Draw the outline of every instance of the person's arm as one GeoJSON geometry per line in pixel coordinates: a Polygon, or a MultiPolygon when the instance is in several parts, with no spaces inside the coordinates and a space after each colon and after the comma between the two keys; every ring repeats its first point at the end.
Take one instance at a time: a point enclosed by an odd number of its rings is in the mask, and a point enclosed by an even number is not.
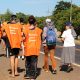
{"type": "Polygon", "coordinates": [[[65,39],[65,31],[64,31],[61,37],[62,37],[61,40],[64,41],[65,39]]]}
{"type": "Polygon", "coordinates": [[[47,27],[44,27],[42,34],[42,39],[45,40],[46,38],[47,27]]]}
{"type": "Polygon", "coordinates": [[[26,38],[25,39],[25,34],[23,32],[22,36],[22,40],[23,42],[26,38]]]}
{"type": "Polygon", "coordinates": [[[64,39],[66,38],[61,38],[62,41],[66,40],[64,39]]]}
{"type": "Polygon", "coordinates": [[[7,36],[6,32],[3,32],[3,37],[7,36]]]}
{"type": "Polygon", "coordinates": [[[2,25],[1,29],[2,35],[2,37],[6,37],[7,35],[5,30],[7,26],[8,25],[2,25]]]}

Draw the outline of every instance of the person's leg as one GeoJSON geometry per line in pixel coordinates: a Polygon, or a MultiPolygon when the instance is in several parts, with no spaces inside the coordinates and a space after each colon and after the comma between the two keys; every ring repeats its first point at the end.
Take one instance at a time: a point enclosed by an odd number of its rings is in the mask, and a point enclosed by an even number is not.
{"type": "Polygon", "coordinates": [[[19,75],[18,70],[18,58],[19,52],[19,48],[15,48],[14,47],[13,52],[15,56],[15,65],[14,63],[15,69],[15,76],[18,76],[19,75]]]}
{"type": "Polygon", "coordinates": [[[69,72],[73,70],[72,62],[73,64],[75,61],[75,47],[70,47],[68,48],[69,52],[69,62],[67,72],[69,72]]]}
{"type": "Polygon", "coordinates": [[[25,64],[26,70],[26,74],[23,76],[28,79],[29,78],[30,78],[31,65],[31,56],[27,56],[26,59],[25,64]]]}
{"type": "Polygon", "coordinates": [[[19,58],[15,57],[15,75],[19,75],[18,70],[18,59],[19,58]]]}
{"type": "Polygon", "coordinates": [[[7,46],[6,48],[6,56],[8,59],[9,55],[9,51],[7,46]]]}
{"type": "Polygon", "coordinates": [[[24,59],[24,45],[22,41],[22,59],[24,59]]]}
{"type": "Polygon", "coordinates": [[[56,61],[54,57],[55,49],[51,49],[53,50],[50,50],[50,57],[52,64],[52,70],[55,71],[56,74],[56,61]]]}
{"type": "Polygon", "coordinates": [[[14,65],[15,61],[15,56],[12,56],[10,57],[11,65],[12,77],[16,76],[15,75],[14,67],[15,63],[14,65]]]}
{"type": "Polygon", "coordinates": [[[44,48],[44,54],[45,52],[44,57],[44,64],[43,68],[46,70],[50,69],[49,68],[48,63],[48,49],[46,45],[44,48]]]}
{"type": "Polygon", "coordinates": [[[54,57],[55,49],[51,49],[53,50],[50,50],[50,57],[52,64],[52,69],[54,69],[55,71],[56,67],[56,62],[54,57]]]}
{"type": "Polygon", "coordinates": [[[10,52],[11,48],[6,46],[6,57],[9,58],[10,56],[10,52]]]}
{"type": "Polygon", "coordinates": [[[69,49],[67,47],[63,47],[62,51],[61,60],[61,64],[59,68],[60,68],[60,71],[67,71],[70,60],[69,62],[70,58],[69,60],[69,49]]]}
{"type": "Polygon", "coordinates": [[[32,57],[31,55],[31,76],[34,80],[36,78],[37,74],[37,66],[38,56],[33,55],[32,57]]]}

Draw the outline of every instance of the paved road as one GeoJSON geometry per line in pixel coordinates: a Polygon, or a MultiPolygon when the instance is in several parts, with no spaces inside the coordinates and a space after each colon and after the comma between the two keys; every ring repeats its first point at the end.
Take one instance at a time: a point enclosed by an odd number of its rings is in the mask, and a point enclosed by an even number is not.
{"type": "MultiPolygon", "coordinates": [[[[78,67],[74,66],[74,71],[73,71],[69,73],[59,71],[59,68],[60,62],[61,61],[57,60],[57,73],[58,74],[54,75],[49,71],[47,74],[42,68],[44,59],[43,58],[44,55],[42,54],[40,54],[38,61],[38,66],[39,76],[35,79],[38,80],[80,80],[80,67],[78,67]]],[[[5,57],[6,56],[1,55],[5,53],[5,51],[0,51],[0,80],[26,80],[28,79],[24,79],[25,69],[25,64],[24,63],[25,61],[20,59],[19,62],[19,68],[18,68],[20,75],[19,77],[11,78],[10,75],[10,70],[11,72],[10,67],[10,59],[5,57]]],[[[51,65],[50,59],[49,61],[49,65],[51,65]]],[[[56,49],[60,50],[58,48],[56,49]]],[[[57,52],[60,53],[59,51],[57,52]]]]}

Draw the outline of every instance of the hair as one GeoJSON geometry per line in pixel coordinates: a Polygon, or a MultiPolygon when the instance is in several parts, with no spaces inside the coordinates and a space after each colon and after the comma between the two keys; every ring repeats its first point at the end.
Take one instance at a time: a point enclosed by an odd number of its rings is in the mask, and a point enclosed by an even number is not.
{"type": "Polygon", "coordinates": [[[11,15],[10,21],[18,19],[17,18],[17,16],[15,15],[11,15]]]}
{"type": "Polygon", "coordinates": [[[32,15],[28,17],[30,18],[28,20],[30,25],[34,25],[35,27],[36,23],[36,20],[34,16],[32,15]]]}
{"type": "Polygon", "coordinates": [[[20,23],[24,23],[24,18],[20,18],[20,23]]]}

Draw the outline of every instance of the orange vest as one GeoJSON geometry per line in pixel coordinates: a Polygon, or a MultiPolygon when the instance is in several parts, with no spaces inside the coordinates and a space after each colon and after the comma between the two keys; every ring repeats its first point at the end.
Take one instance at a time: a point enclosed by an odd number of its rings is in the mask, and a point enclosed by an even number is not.
{"type": "Polygon", "coordinates": [[[25,50],[25,54],[24,52],[25,56],[37,55],[38,56],[40,52],[41,40],[41,34],[42,30],[37,27],[33,30],[28,29],[30,28],[26,28],[25,32],[26,30],[25,36],[26,34],[25,44],[24,42],[25,50]]]}
{"type": "Polygon", "coordinates": [[[26,29],[29,28],[30,24],[25,24],[23,25],[22,26],[23,31],[25,34],[26,29]]]}
{"type": "Polygon", "coordinates": [[[21,25],[17,24],[7,24],[5,28],[6,33],[8,37],[11,47],[12,48],[20,48],[21,40],[21,25]]]}
{"type": "Polygon", "coordinates": [[[3,22],[1,25],[1,29],[2,31],[5,30],[6,25],[7,27],[7,22],[3,22]]]}

